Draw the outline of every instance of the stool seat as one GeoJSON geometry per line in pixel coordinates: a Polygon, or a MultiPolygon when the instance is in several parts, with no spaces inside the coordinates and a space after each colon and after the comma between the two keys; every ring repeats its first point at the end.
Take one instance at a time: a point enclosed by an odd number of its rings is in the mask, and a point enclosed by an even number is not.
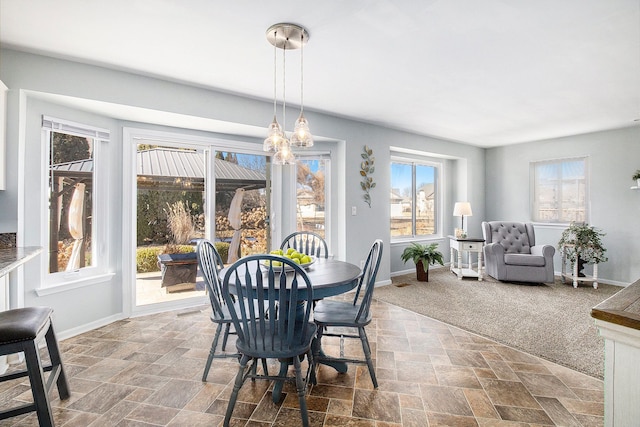
{"type": "Polygon", "coordinates": [[[28,376],[34,401],[32,404],[25,404],[0,411],[0,420],[35,411],[37,414],[39,427],[54,427],[54,421],[49,399],[49,392],[55,383],[61,400],[67,399],[70,395],[67,381],[52,323],[51,317],[53,310],[48,307],[27,307],[0,312],[0,355],[6,355],[23,352],[26,366],[26,370],[6,373],[0,376],[0,383],[28,376]],[[51,363],[44,367],[39,352],[39,343],[45,340],[51,363]],[[45,372],[50,372],[49,376],[45,378],[45,372]]]}
{"type": "Polygon", "coordinates": [[[28,307],[26,308],[16,309],[0,312],[0,345],[30,340],[34,340],[38,334],[48,323],[53,310],[48,307],[28,307]]]}

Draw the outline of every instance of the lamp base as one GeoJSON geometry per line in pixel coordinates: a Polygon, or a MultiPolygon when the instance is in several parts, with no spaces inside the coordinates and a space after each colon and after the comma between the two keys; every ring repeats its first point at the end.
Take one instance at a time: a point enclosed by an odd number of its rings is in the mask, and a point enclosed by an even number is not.
{"type": "Polygon", "coordinates": [[[457,227],[454,231],[455,237],[458,238],[466,238],[467,236],[467,234],[464,229],[458,228],[457,227]]]}

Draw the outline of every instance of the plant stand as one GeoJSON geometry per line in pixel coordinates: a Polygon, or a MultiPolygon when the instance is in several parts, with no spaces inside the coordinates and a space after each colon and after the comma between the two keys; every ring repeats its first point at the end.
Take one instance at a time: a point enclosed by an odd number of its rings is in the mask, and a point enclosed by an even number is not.
{"type": "Polygon", "coordinates": [[[593,276],[586,275],[582,276],[579,275],[579,266],[577,261],[573,263],[573,268],[571,272],[567,272],[567,249],[574,245],[566,245],[562,247],[562,260],[561,273],[562,283],[566,283],[566,279],[570,279],[573,283],[573,287],[577,288],[579,282],[592,283],[594,289],[598,289],[598,264],[596,263],[593,264],[593,276]]]}

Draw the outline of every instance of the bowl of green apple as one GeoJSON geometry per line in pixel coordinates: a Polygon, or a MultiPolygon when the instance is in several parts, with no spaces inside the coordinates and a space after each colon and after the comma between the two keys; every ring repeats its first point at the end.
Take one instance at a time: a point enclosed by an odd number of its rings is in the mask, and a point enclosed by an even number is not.
{"type": "MultiPolygon", "coordinates": [[[[308,267],[313,264],[316,260],[315,256],[302,253],[299,252],[293,248],[288,248],[285,252],[281,249],[272,250],[269,254],[278,256],[289,259],[304,268],[308,267]]],[[[272,266],[275,271],[281,271],[283,263],[279,261],[273,261],[272,266]]],[[[291,270],[293,269],[289,265],[285,265],[285,271],[291,270]]],[[[264,261],[264,263],[267,267],[269,265],[269,261],[264,261]]]]}

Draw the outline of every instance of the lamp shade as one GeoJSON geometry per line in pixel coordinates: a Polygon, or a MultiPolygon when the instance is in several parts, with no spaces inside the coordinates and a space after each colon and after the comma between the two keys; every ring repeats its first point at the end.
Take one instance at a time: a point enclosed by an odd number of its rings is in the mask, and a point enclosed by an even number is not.
{"type": "Polygon", "coordinates": [[[469,202],[456,202],[454,206],[453,216],[472,216],[472,211],[471,206],[469,202]]]}

